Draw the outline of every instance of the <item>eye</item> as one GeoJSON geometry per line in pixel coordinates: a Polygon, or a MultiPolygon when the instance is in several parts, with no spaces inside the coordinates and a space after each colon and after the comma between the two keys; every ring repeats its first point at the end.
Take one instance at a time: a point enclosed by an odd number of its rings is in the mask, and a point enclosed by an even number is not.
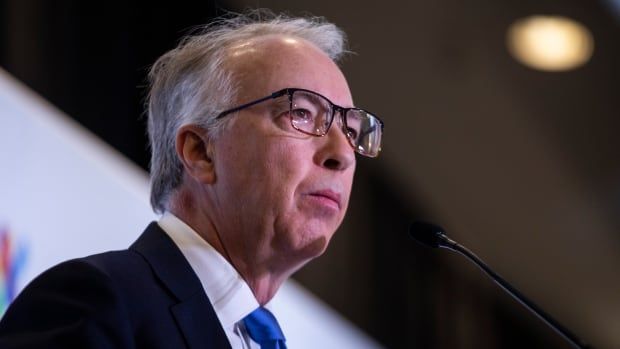
{"type": "Polygon", "coordinates": [[[291,115],[291,117],[300,122],[304,122],[307,123],[312,121],[313,119],[312,113],[309,110],[301,108],[297,108],[290,111],[291,115]]]}
{"type": "Polygon", "coordinates": [[[347,130],[347,135],[350,139],[355,140],[357,139],[358,135],[358,131],[350,127],[348,127],[347,130]]]}

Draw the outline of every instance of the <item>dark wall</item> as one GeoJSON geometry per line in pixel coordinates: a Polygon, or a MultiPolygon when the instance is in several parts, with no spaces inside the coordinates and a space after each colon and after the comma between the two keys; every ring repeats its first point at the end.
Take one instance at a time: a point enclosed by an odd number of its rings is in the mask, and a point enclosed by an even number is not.
{"type": "Polygon", "coordinates": [[[222,10],[211,2],[181,1],[170,3],[139,1],[93,3],[80,1],[5,0],[1,3],[0,65],[62,110],[146,169],[149,161],[143,104],[145,93],[146,75],[149,67],[159,55],[174,47],[182,35],[195,26],[205,23],[222,10]]]}

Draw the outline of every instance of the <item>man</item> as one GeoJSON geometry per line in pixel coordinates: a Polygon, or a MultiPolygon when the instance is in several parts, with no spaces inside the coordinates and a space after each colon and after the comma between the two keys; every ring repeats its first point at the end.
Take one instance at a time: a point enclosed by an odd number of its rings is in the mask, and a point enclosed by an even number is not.
{"type": "Polygon", "coordinates": [[[128,250],[105,253],[63,263],[42,274],[25,289],[0,322],[0,348],[285,348],[285,340],[268,305],[282,283],[305,263],[323,253],[344,216],[348,203],[355,167],[355,153],[373,157],[379,154],[382,124],[376,116],[354,107],[346,80],[334,61],[343,54],[344,35],[336,26],[319,19],[275,17],[260,13],[221,20],[205,28],[202,33],[188,38],[157,61],[150,72],[149,131],[152,150],[151,176],[153,208],[163,216],[157,223],[152,223],[128,250]]]}

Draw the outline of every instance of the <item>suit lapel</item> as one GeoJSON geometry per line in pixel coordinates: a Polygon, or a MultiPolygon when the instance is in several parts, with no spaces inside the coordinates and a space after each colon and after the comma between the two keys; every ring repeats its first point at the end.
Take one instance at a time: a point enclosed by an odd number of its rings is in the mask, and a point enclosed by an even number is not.
{"type": "Polygon", "coordinates": [[[167,288],[176,298],[178,303],[170,309],[190,349],[205,348],[231,348],[223,329],[202,287],[201,283],[182,253],[171,239],[154,221],[130,248],[141,254],[151,266],[154,272],[167,288]]]}
{"type": "Polygon", "coordinates": [[[188,343],[190,348],[231,348],[228,340],[206,296],[196,293],[194,296],[172,307],[172,311],[188,343]],[[205,309],[209,308],[209,314],[198,314],[197,309],[205,309]]]}

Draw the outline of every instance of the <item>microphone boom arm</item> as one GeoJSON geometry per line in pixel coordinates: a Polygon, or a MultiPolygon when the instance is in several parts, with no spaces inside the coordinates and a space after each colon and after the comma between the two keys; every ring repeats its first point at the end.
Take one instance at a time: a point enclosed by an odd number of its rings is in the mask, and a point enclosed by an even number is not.
{"type": "Polygon", "coordinates": [[[555,331],[562,336],[576,348],[585,349],[592,349],[594,348],[585,343],[561,324],[512,286],[499,275],[492,270],[479,258],[472,252],[463,246],[451,239],[444,232],[440,232],[436,234],[439,241],[439,247],[451,250],[464,256],[475,264],[495,282],[515,299],[533,313],[555,331]]]}

